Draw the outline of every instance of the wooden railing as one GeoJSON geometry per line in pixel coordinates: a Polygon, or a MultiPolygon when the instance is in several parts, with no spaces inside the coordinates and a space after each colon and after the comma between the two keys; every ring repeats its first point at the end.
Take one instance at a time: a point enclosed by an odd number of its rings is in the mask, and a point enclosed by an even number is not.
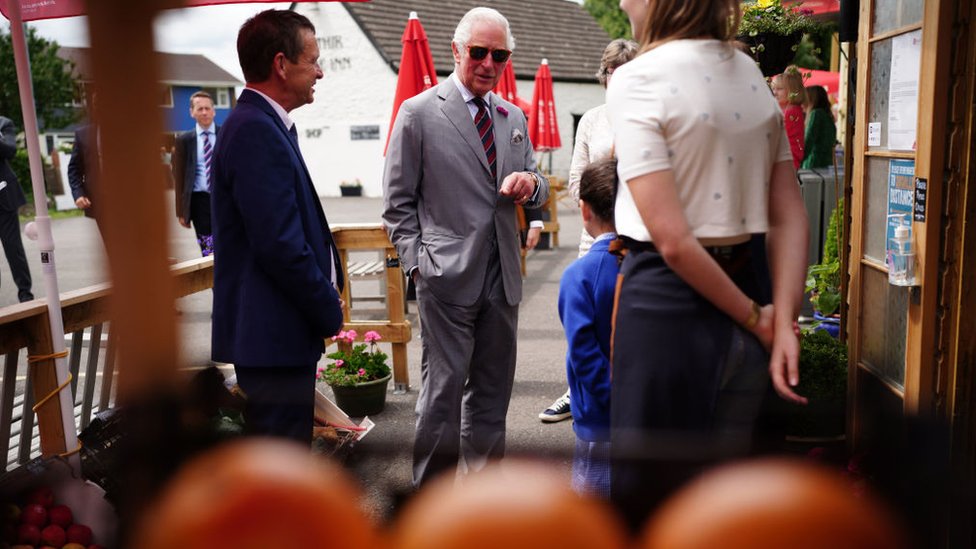
{"type": "MultiPolygon", "coordinates": [[[[0,456],[6,456],[6,469],[22,464],[39,455],[50,457],[64,452],[61,412],[56,398],[33,413],[33,404],[58,389],[54,360],[46,360],[20,368],[22,356],[50,355],[52,351],[47,305],[42,299],[0,309],[0,356],[4,356],[2,390],[0,394],[0,456]],[[27,382],[18,388],[18,373],[22,369],[27,382]]],[[[109,284],[99,284],[61,294],[64,334],[70,334],[68,368],[72,375],[71,390],[76,428],[80,431],[87,426],[95,414],[111,406],[114,399],[116,340],[107,326],[112,289],[109,284]],[[105,354],[101,352],[103,335],[108,332],[105,354]]],[[[333,232],[348,282],[348,253],[366,250],[381,250],[385,259],[385,273],[387,319],[376,321],[351,320],[347,308],[344,328],[364,333],[369,330],[376,330],[384,341],[391,344],[395,389],[401,391],[409,390],[406,344],[411,340],[411,327],[405,316],[403,275],[399,267],[397,255],[384,230],[378,225],[336,225],[333,232]]],[[[176,287],[176,297],[182,297],[212,288],[214,258],[208,257],[179,263],[170,268],[176,287]]],[[[342,296],[350,304],[350,286],[347,282],[342,296]]]]}
{"type": "MultiPolygon", "coordinates": [[[[47,360],[27,365],[24,386],[18,390],[18,372],[22,355],[35,356],[52,354],[53,347],[50,332],[47,304],[42,299],[0,309],[0,355],[4,356],[2,393],[0,397],[0,456],[6,456],[5,468],[25,463],[38,454],[48,457],[70,450],[63,447],[61,411],[56,398],[33,413],[33,404],[58,389],[54,360],[47,360]]],[[[115,374],[115,341],[109,329],[106,353],[101,354],[101,341],[109,315],[108,300],[112,297],[110,284],[98,284],[61,294],[61,307],[65,334],[71,334],[67,364],[73,378],[70,385],[76,426],[79,431],[87,426],[94,414],[109,407],[112,403],[115,374]],[[85,355],[84,383],[79,390],[82,359],[85,355]],[[86,332],[88,336],[87,353],[84,348],[86,332]],[[102,379],[100,385],[96,381],[99,375],[102,379]],[[97,406],[95,399],[96,388],[98,392],[97,406]]],[[[213,258],[200,258],[175,265],[170,268],[177,287],[177,298],[210,288],[212,284],[213,258]]]]}

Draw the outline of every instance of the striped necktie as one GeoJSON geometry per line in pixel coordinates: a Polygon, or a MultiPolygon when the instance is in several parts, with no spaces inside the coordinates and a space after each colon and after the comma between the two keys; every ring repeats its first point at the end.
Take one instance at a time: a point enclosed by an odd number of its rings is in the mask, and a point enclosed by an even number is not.
{"type": "Polygon", "coordinates": [[[203,157],[208,191],[212,191],[212,173],[211,169],[213,157],[213,148],[210,139],[210,130],[206,130],[202,132],[203,138],[203,157]]]}
{"type": "Polygon", "coordinates": [[[497,180],[496,152],[495,148],[493,132],[493,126],[491,118],[488,114],[485,99],[478,97],[473,99],[478,109],[474,121],[477,130],[486,154],[487,159],[493,179],[497,180]]]}

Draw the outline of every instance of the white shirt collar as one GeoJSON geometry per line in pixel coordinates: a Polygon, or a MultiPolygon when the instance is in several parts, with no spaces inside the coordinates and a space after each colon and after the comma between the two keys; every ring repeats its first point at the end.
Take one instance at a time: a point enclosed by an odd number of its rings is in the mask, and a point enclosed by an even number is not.
{"type": "Polygon", "coordinates": [[[196,132],[198,136],[203,132],[208,130],[211,134],[215,134],[215,131],[214,124],[212,124],[208,127],[205,128],[201,126],[197,122],[196,127],[196,132]]]}
{"type": "MultiPolygon", "coordinates": [[[[463,99],[466,103],[470,103],[472,99],[476,97],[460,80],[456,72],[451,74],[451,78],[461,94],[463,99]]],[[[489,97],[492,92],[488,92],[483,98],[490,106],[490,99],[489,97]]]]}
{"type": "Polygon", "coordinates": [[[249,87],[245,88],[259,95],[269,102],[282,121],[286,129],[291,130],[294,123],[290,118],[287,111],[283,107],[270,97],[264,93],[256,89],[249,87]]]}

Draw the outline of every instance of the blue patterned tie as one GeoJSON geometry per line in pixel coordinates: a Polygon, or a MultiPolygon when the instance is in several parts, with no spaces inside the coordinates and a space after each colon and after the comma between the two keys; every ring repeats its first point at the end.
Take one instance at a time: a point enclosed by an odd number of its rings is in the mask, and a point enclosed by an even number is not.
{"type": "Polygon", "coordinates": [[[493,132],[493,126],[491,118],[488,114],[485,99],[477,97],[473,99],[478,109],[474,121],[477,130],[486,154],[487,159],[493,179],[497,180],[496,153],[493,132]]]}
{"type": "Polygon", "coordinates": [[[203,131],[203,156],[208,192],[212,190],[212,173],[211,169],[213,157],[213,148],[210,139],[210,131],[203,131]]]}

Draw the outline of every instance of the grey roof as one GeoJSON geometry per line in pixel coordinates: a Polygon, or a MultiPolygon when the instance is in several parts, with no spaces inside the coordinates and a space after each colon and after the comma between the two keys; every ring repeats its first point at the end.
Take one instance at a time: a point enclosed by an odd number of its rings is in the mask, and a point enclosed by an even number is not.
{"type": "Polygon", "coordinates": [[[611,39],[582,6],[569,0],[372,0],[368,2],[351,2],[344,5],[385,59],[397,70],[402,52],[401,37],[410,12],[416,11],[429,39],[435,68],[440,76],[451,73],[454,65],[450,45],[457,22],[468,10],[477,6],[486,6],[498,9],[509,21],[517,44],[512,58],[517,78],[533,79],[543,57],[548,59],[553,79],[559,81],[596,82],[595,76],[604,48],[611,39]]]}
{"type": "MultiPolygon", "coordinates": [[[[163,83],[174,85],[182,85],[235,86],[244,85],[238,79],[217,65],[204,55],[156,52],[159,57],[161,74],[160,79],[163,83]]],[[[89,48],[60,47],[58,53],[59,57],[70,60],[74,62],[77,75],[83,81],[93,81],[93,72],[89,58],[89,48]]]]}

